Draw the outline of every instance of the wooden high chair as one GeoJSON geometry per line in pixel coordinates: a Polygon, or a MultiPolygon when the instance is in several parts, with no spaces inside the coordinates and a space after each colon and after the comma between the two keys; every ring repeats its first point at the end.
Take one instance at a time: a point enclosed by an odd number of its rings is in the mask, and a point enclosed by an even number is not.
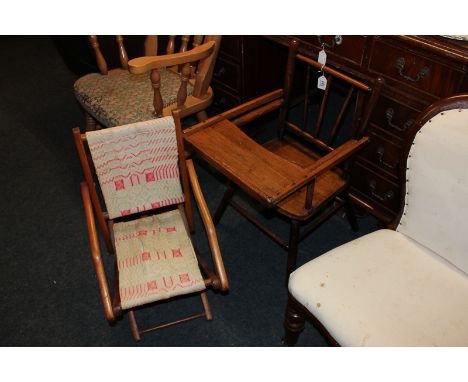
{"type": "Polygon", "coordinates": [[[207,287],[223,291],[228,290],[228,281],[211,217],[202,193],[192,161],[185,158],[182,140],[180,118],[185,117],[184,112],[173,111],[174,118],[170,116],[81,134],[78,128],[73,129],[74,139],[86,180],[81,183],[81,188],[91,248],[91,253],[106,317],[109,322],[113,322],[125,313],[129,316],[133,338],[138,341],[143,333],[201,317],[211,320],[212,316],[206,293],[207,287]],[[163,323],[151,328],[139,329],[133,308],[187,294],[199,294],[205,311],[168,323],[163,323]],[[207,233],[215,271],[211,270],[206,260],[199,256],[191,241],[191,235],[194,231],[193,211],[190,188],[191,188],[207,233]],[[96,225],[96,220],[107,249],[114,259],[114,285],[112,293],[108,285],[105,267],[102,260],[96,225]],[[100,203],[100,193],[105,201],[105,210],[100,203]]]}
{"type": "Polygon", "coordinates": [[[318,63],[311,58],[298,53],[298,41],[292,40],[290,46],[284,87],[221,114],[187,129],[184,133],[185,140],[192,149],[229,179],[229,186],[214,216],[215,225],[220,219],[229,204],[288,252],[287,275],[295,269],[299,242],[309,235],[316,227],[344,206],[353,229],[357,229],[357,223],[348,199],[349,173],[352,157],[361,150],[369,139],[365,134],[367,123],[380,92],[383,80],[379,78],[370,83],[365,83],[335,69],[318,63]],[[276,212],[290,223],[290,233],[286,240],[280,237],[249,211],[231,198],[237,189],[241,189],[267,208],[276,212]],[[303,64],[307,70],[302,121],[298,123],[288,119],[296,62],[303,64]],[[279,109],[276,133],[274,138],[263,144],[249,136],[250,123],[262,116],[279,109]],[[334,123],[328,131],[322,128],[332,85],[338,85],[340,90],[345,92],[342,106],[336,109],[334,123]],[[338,135],[343,129],[344,115],[354,99],[355,103],[355,117],[349,125],[347,138],[340,141],[338,135]],[[325,90],[316,89],[313,94],[310,79],[318,70],[328,77],[325,90]],[[320,100],[316,121],[312,124],[308,114],[313,96],[320,100]]]}

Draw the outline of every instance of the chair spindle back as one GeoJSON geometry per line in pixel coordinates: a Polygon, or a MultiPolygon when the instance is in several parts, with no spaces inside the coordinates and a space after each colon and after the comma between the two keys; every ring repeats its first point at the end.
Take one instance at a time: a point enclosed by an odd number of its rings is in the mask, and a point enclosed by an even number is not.
{"type": "MultiPolygon", "coordinates": [[[[180,36],[180,41],[176,38],[179,36],[171,35],[168,39],[166,50],[163,54],[171,54],[176,53],[176,48],[178,48],[178,52],[181,53],[198,46],[203,43],[205,35],[197,35],[193,36],[187,35],[180,36]]],[[[90,35],[88,38],[95,55],[96,61],[101,74],[108,74],[108,64],[102,52],[97,35],[90,35]]],[[[128,56],[124,37],[116,34],[115,39],[117,45],[121,69],[128,70],[128,56]]],[[[158,36],[154,35],[149,35],[145,37],[144,48],[144,52],[145,56],[154,56],[158,55],[158,36]]],[[[178,67],[173,67],[179,72],[182,70],[182,66],[178,67]]],[[[195,72],[196,68],[191,69],[193,75],[195,72]]]]}
{"type": "Polygon", "coordinates": [[[338,71],[331,67],[323,65],[316,61],[302,54],[298,53],[299,43],[294,39],[290,45],[285,80],[284,93],[285,101],[280,116],[280,138],[284,133],[284,129],[291,131],[326,152],[334,151],[334,145],[344,123],[347,111],[355,100],[355,111],[354,116],[361,114],[357,112],[367,98],[366,108],[361,119],[353,117],[352,126],[350,130],[350,138],[359,139],[365,132],[370,113],[374,106],[384,81],[379,78],[371,86],[338,71]],[[305,65],[304,97],[302,103],[304,108],[302,114],[300,123],[295,123],[288,119],[287,109],[293,107],[291,97],[297,61],[305,65]],[[330,105],[330,100],[332,99],[333,85],[336,89],[345,87],[346,93],[340,107],[334,102],[330,105]],[[320,78],[311,74],[316,68],[320,76],[326,76],[326,85],[324,89],[312,89],[311,84],[314,78],[316,82],[320,78]],[[315,122],[310,123],[310,104],[314,98],[320,98],[315,122]],[[324,131],[327,108],[331,106],[335,110],[335,121],[324,131]],[[326,133],[328,137],[323,138],[326,133]]]}

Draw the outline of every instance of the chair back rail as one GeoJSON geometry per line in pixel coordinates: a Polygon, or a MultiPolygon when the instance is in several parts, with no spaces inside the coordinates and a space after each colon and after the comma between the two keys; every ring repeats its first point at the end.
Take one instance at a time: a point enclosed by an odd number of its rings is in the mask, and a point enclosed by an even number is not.
{"type": "MultiPolygon", "coordinates": [[[[236,121],[235,117],[242,118],[251,113],[251,117],[243,119],[244,124],[257,118],[256,110],[255,109],[264,105],[272,103],[277,100],[282,100],[283,96],[283,89],[278,89],[276,90],[247,102],[217,115],[184,130],[184,135],[187,136],[196,133],[225,119],[236,121]]],[[[180,110],[179,113],[180,117],[183,118],[188,115],[186,110],[180,110]]]]}

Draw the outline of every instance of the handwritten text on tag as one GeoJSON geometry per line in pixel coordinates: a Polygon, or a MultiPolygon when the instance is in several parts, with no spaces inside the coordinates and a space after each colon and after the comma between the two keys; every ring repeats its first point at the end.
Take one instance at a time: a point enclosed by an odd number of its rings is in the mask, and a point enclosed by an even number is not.
{"type": "Polygon", "coordinates": [[[327,80],[324,75],[323,75],[318,78],[317,87],[318,89],[325,90],[327,86],[327,80]]]}

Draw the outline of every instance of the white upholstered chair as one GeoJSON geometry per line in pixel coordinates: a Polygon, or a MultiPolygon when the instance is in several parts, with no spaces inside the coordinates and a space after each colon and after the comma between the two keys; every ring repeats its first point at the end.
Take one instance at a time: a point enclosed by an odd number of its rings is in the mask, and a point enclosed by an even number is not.
{"type": "Polygon", "coordinates": [[[434,104],[421,114],[409,133],[414,135],[414,141],[405,148],[408,155],[407,164],[401,171],[406,180],[403,207],[398,218],[389,229],[381,229],[336,248],[305,264],[290,275],[288,305],[284,324],[286,331],[284,340],[289,345],[296,343],[299,333],[303,330],[306,317],[310,319],[324,334],[333,345],[352,346],[468,346],[468,231],[466,223],[468,216],[468,94],[443,99],[434,104]]]}

